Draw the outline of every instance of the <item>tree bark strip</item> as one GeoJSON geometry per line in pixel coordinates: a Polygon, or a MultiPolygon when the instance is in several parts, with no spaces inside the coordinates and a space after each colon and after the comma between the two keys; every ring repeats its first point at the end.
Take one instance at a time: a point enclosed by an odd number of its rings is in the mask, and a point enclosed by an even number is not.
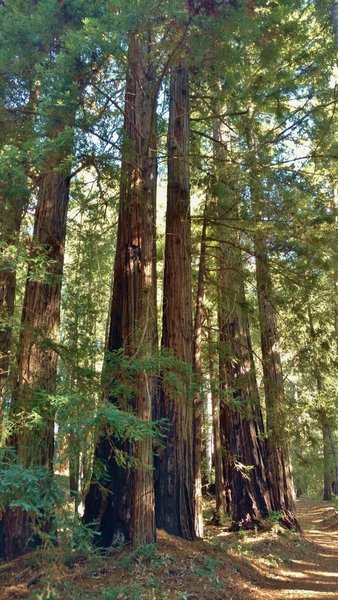
{"type": "MultiPolygon", "coordinates": [[[[107,348],[108,352],[121,349],[129,356],[140,358],[152,357],[157,348],[155,237],[155,216],[156,178],[154,73],[151,55],[151,32],[147,28],[129,35],[128,68],[125,109],[123,159],[120,190],[120,205],[111,312],[107,348]]],[[[111,436],[103,431],[96,449],[96,459],[102,460],[108,471],[108,478],[98,482],[92,482],[86,499],[84,519],[86,523],[97,521],[96,529],[100,532],[98,543],[103,546],[116,545],[131,541],[135,544],[145,544],[153,542],[155,538],[152,443],[150,438],[134,443],[113,441],[117,449],[123,451],[138,461],[140,465],[134,469],[119,466],[111,449],[111,436]]],[[[150,421],[152,414],[152,404],[155,390],[153,378],[144,370],[138,373],[137,391],[129,406],[140,419],[150,421]]],[[[113,402],[117,402],[117,398],[109,397],[113,402]]],[[[109,364],[105,373],[109,375],[109,364]]]]}
{"type": "MultiPolygon", "coordinates": [[[[190,209],[189,154],[189,93],[188,72],[183,63],[178,63],[173,66],[171,74],[168,144],[168,191],[166,225],[162,348],[171,350],[176,358],[187,365],[192,367],[192,303],[190,209]]],[[[168,419],[169,427],[164,449],[160,450],[156,462],[156,474],[155,489],[157,526],[172,534],[188,539],[195,539],[195,530],[193,492],[193,401],[186,386],[178,397],[173,397],[173,392],[163,384],[156,412],[156,417],[168,419]]]]}
{"type": "MultiPolygon", "coordinates": [[[[54,415],[47,395],[55,393],[57,361],[58,356],[55,350],[60,322],[61,282],[62,275],[70,178],[68,174],[55,169],[50,168],[40,175],[38,199],[34,223],[32,260],[34,255],[44,257],[45,265],[44,278],[36,277],[31,266],[28,274],[24,298],[18,360],[18,380],[11,408],[11,417],[16,423],[9,442],[24,466],[37,465],[44,466],[47,471],[52,471],[52,465],[54,446],[54,415]],[[40,424],[29,427],[29,416],[36,410],[41,417],[40,424]]],[[[7,510],[4,514],[2,523],[3,535],[0,551],[8,560],[24,553],[27,549],[33,526],[33,518],[21,508],[7,510]]]]}
{"type": "Polygon", "coordinates": [[[212,427],[214,443],[214,457],[215,479],[215,512],[213,520],[216,525],[220,525],[225,514],[230,513],[231,501],[231,494],[228,476],[225,481],[225,469],[223,463],[223,452],[220,425],[220,398],[219,390],[215,386],[216,377],[214,360],[212,348],[212,341],[211,320],[209,317],[208,322],[208,341],[209,369],[211,390],[212,410],[212,427]]]}
{"type": "MultiPolygon", "coordinates": [[[[193,360],[194,372],[199,379],[199,383],[202,384],[202,366],[201,362],[202,332],[202,324],[204,300],[206,259],[206,233],[207,225],[206,221],[207,207],[207,202],[205,202],[201,236],[200,257],[196,297],[196,304],[194,322],[193,349],[193,360]]],[[[195,522],[195,530],[197,537],[203,537],[202,493],[202,435],[203,413],[203,400],[198,393],[194,398],[194,500],[195,522]]]]}

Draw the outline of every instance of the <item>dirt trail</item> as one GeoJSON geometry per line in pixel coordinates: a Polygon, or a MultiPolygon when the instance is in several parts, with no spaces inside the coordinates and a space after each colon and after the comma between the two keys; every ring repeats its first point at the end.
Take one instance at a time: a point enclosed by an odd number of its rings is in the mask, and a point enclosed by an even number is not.
{"type": "Polygon", "coordinates": [[[259,598],[274,600],[338,600],[338,513],[325,502],[316,502],[307,500],[298,502],[297,510],[299,521],[301,525],[305,542],[301,548],[301,552],[294,552],[291,548],[289,560],[276,570],[272,588],[267,595],[267,589],[259,598]]]}

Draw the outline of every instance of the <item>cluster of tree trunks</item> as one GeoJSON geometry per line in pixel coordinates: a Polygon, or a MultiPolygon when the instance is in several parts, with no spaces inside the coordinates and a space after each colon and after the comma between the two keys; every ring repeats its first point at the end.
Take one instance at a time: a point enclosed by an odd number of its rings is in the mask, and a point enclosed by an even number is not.
{"type": "MultiPolygon", "coordinates": [[[[182,57],[175,59],[171,67],[168,142],[168,178],[163,297],[162,347],[177,365],[186,366],[179,390],[174,392],[164,374],[158,383],[145,367],[140,367],[132,397],[124,404],[115,392],[110,370],[110,354],[119,351],[141,363],[155,356],[158,347],[156,281],[156,98],[159,86],[155,76],[152,29],[146,26],[129,33],[127,76],[125,96],[119,215],[112,296],[103,380],[106,400],[148,422],[153,418],[166,420],[168,427],[163,446],[158,448],[154,458],[153,442],[150,436],[135,442],[117,439],[106,422],[102,426],[95,450],[95,460],[106,467],[98,479],[92,479],[85,503],[84,523],[95,523],[98,545],[105,547],[129,543],[140,545],[151,543],[156,539],[156,525],[171,534],[192,540],[203,534],[201,480],[202,398],[191,393],[191,373],[202,375],[201,344],[206,258],[207,224],[205,211],[202,229],[200,263],[194,328],[192,316],[192,293],[189,152],[189,70],[182,57]],[[123,454],[127,463],[122,465],[117,458],[123,454]]],[[[262,231],[254,234],[257,284],[267,420],[265,433],[256,377],[246,301],[240,234],[231,225],[238,220],[238,203],[231,173],[225,166],[228,141],[220,121],[215,119],[213,135],[214,139],[215,182],[213,204],[217,221],[218,253],[218,311],[220,400],[213,387],[212,396],[216,478],[216,513],[221,514],[231,505],[233,528],[258,526],[272,510],[282,512],[284,525],[296,526],[292,477],[286,432],[285,401],[276,316],[267,242],[262,231]]],[[[39,465],[52,474],[54,446],[54,413],[49,397],[56,390],[57,342],[60,320],[61,286],[70,180],[69,147],[61,156],[51,154],[40,174],[31,257],[24,298],[17,368],[18,375],[12,398],[11,417],[17,421],[9,442],[24,466],[39,465]],[[24,421],[36,408],[43,417],[41,427],[26,428],[24,421]],[[33,270],[36,255],[45,268],[42,276],[33,270]]],[[[32,516],[20,508],[12,508],[1,516],[0,554],[11,559],[26,550],[33,531],[32,516]]],[[[0,282],[0,312],[11,317],[14,306],[15,273],[9,269],[2,272],[0,282]]],[[[264,218],[264,202],[254,158],[251,169],[253,211],[256,219],[264,218]]],[[[10,330],[6,327],[0,337],[0,377],[4,378],[8,368],[10,330]]],[[[22,212],[22,204],[13,213],[7,241],[18,234],[22,212]]],[[[324,453],[328,453],[329,433],[323,427],[324,453]]],[[[210,377],[214,371],[214,360],[210,358],[210,377]]],[[[199,12],[205,13],[208,2],[199,12]]]]}

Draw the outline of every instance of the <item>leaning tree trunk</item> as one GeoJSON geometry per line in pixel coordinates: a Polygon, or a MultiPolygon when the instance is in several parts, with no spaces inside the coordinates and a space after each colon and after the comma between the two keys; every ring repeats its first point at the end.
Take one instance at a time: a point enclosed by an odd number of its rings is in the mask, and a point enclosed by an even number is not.
{"type": "MultiPolygon", "coordinates": [[[[62,173],[59,169],[48,169],[40,175],[37,209],[35,215],[31,261],[37,258],[45,264],[45,273],[36,275],[32,266],[29,270],[24,297],[18,360],[18,380],[11,408],[11,419],[13,423],[13,432],[8,444],[14,448],[19,459],[26,468],[32,465],[44,466],[51,473],[54,447],[54,413],[47,395],[54,393],[56,384],[57,354],[55,347],[59,330],[61,289],[65,239],[66,215],[68,203],[70,178],[68,173],[62,173]],[[35,425],[29,424],[29,416],[36,411],[40,418],[35,425]]],[[[10,508],[4,513],[2,523],[2,545],[0,552],[7,560],[24,553],[27,549],[33,531],[34,521],[32,515],[21,508],[10,508]]]]}
{"type": "MultiPolygon", "coordinates": [[[[286,404],[281,359],[280,355],[277,316],[274,304],[272,279],[266,238],[264,232],[257,228],[254,237],[254,246],[256,262],[256,274],[263,370],[266,411],[268,462],[269,483],[273,510],[283,513],[281,521],[286,527],[298,527],[295,515],[295,495],[291,465],[286,419],[286,404]]],[[[254,151],[249,134],[248,143],[252,153],[251,176],[251,190],[253,213],[258,224],[264,218],[264,202],[263,193],[261,189],[254,151]]]]}
{"type": "Polygon", "coordinates": [[[238,219],[238,202],[234,194],[231,183],[234,179],[229,170],[224,168],[226,144],[230,143],[218,119],[215,119],[214,131],[215,145],[214,155],[216,172],[215,196],[219,223],[218,229],[219,243],[219,261],[218,268],[219,294],[220,382],[223,393],[221,401],[221,428],[224,445],[226,473],[230,480],[231,492],[233,528],[250,527],[261,523],[271,509],[270,497],[266,477],[266,453],[264,441],[264,430],[254,364],[246,305],[242,259],[238,230],[232,226],[238,219]]]}
{"type": "MultiPolygon", "coordinates": [[[[107,347],[108,353],[121,348],[129,356],[144,359],[153,355],[157,347],[155,236],[155,214],[156,180],[154,72],[151,61],[151,35],[149,29],[129,35],[128,74],[125,101],[124,139],[118,231],[110,322],[107,347]]],[[[85,503],[84,521],[88,523],[96,521],[96,528],[99,533],[97,543],[103,546],[115,545],[132,541],[135,545],[154,542],[155,533],[152,455],[152,439],[148,437],[133,444],[114,440],[106,432],[102,432],[96,450],[96,458],[102,461],[107,470],[107,477],[98,482],[92,482],[85,503]],[[140,463],[136,468],[118,465],[111,444],[140,463]]],[[[137,388],[129,406],[141,420],[147,421],[151,420],[154,382],[144,368],[137,373],[137,388]]],[[[118,399],[110,393],[110,400],[118,404],[118,399]]],[[[104,370],[109,377],[109,363],[104,370]]]]}
{"type": "MultiPolygon", "coordinates": [[[[163,320],[162,348],[171,350],[175,357],[187,365],[192,366],[192,347],[191,250],[189,172],[189,91],[187,67],[180,63],[173,66],[171,74],[168,145],[168,188],[164,277],[163,320]]],[[[193,401],[189,393],[188,385],[182,382],[182,392],[177,395],[164,383],[162,387],[156,413],[157,418],[167,419],[169,426],[164,448],[159,451],[156,461],[156,478],[155,483],[156,517],[157,525],[172,534],[188,539],[195,539],[193,487],[193,401]]]]}

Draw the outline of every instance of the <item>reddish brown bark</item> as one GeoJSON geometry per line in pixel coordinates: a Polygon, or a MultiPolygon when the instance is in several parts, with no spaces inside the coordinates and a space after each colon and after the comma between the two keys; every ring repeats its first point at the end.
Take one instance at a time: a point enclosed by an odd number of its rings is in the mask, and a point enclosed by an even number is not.
{"type": "MultiPolygon", "coordinates": [[[[115,261],[113,290],[107,351],[113,351],[122,348],[127,355],[142,358],[150,357],[157,348],[155,237],[156,162],[154,77],[151,54],[151,32],[145,29],[129,36],[128,75],[125,102],[124,139],[117,246],[115,261]]],[[[86,499],[84,522],[97,522],[96,528],[100,533],[98,543],[104,546],[114,545],[131,541],[135,544],[146,544],[155,540],[154,500],[152,461],[152,440],[148,438],[133,444],[114,441],[115,446],[139,461],[139,466],[134,469],[119,466],[111,449],[111,440],[106,432],[102,434],[96,449],[96,458],[101,460],[107,468],[108,477],[99,482],[92,482],[86,499]]],[[[130,406],[141,420],[147,421],[151,420],[154,391],[154,380],[144,371],[139,371],[137,389],[130,406]]],[[[117,398],[111,397],[112,402],[118,402],[117,398]]]]}
{"type": "MultiPolygon", "coordinates": [[[[272,505],[272,509],[283,513],[282,522],[289,527],[297,526],[295,514],[295,496],[292,473],[286,419],[286,407],[281,359],[280,355],[277,317],[274,305],[272,280],[266,240],[264,232],[256,231],[254,243],[256,262],[256,273],[263,369],[266,410],[267,447],[268,455],[268,476],[272,505]]],[[[261,219],[264,211],[263,198],[260,190],[258,174],[254,163],[252,171],[252,196],[254,212],[257,219],[261,219]]]]}
{"type": "MultiPolygon", "coordinates": [[[[168,187],[164,279],[163,318],[162,348],[170,349],[178,360],[192,366],[192,328],[190,210],[189,159],[189,95],[188,72],[184,64],[176,64],[172,69],[171,75],[168,144],[168,187]]],[[[155,489],[157,525],[172,534],[188,539],[195,539],[193,488],[193,401],[187,389],[183,389],[179,397],[175,397],[169,388],[163,385],[157,408],[157,417],[167,419],[169,426],[164,448],[160,450],[156,462],[156,474],[155,489]]]]}
{"type": "Polygon", "coordinates": [[[220,346],[220,383],[223,392],[221,402],[221,429],[224,446],[225,476],[230,479],[233,527],[250,527],[261,522],[268,514],[271,509],[270,499],[266,476],[266,454],[264,440],[264,430],[256,378],[246,304],[242,258],[238,233],[233,224],[238,218],[237,202],[231,191],[232,186],[226,185],[226,181],[231,182],[231,173],[224,168],[225,150],[229,141],[219,122],[215,122],[214,137],[222,144],[215,144],[216,178],[222,172],[222,180],[217,180],[216,191],[216,199],[219,222],[225,224],[219,226],[218,233],[221,238],[219,246],[219,324],[220,346]]]}
{"type": "MultiPolygon", "coordinates": [[[[68,203],[70,177],[66,174],[58,171],[48,170],[40,176],[38,200],[34,224],[32,260],[35,255],[44,256],[45,264],[44,278],[36,277],[31,266],[27,279],[24,298],[18,360],[18,382],[11,408],[11,417],[16,425],[9,441],[24,466],[39,465],[51,471],[54,445],[54,414],[47,396],[55,391],[57,362],[55,346],[59,329],[60,315],[61,283],[64,252],[66,215],[68,203]],[[41,422],[35,426],[26,426],[26,421],[35,410],[41,417],[41,422]]],[[[33,517],[20,508],[5,511],[2,524],[3,536],[0,553],[9,559],[21,554],[27,550],[33,527],[33,517]]]]}
{"type": "Polygon", "coordinates": [[[248,320],[245,310],[245,299],[241,266],[238,261],[239,257],[234,256],[233,248],[226,247],[226,241],[221,256],[221,261],[223,272],[220,278],[223,292],[220,309],[220,377],[223,390],[223,398],[221,404],[221,428],[224,446],[226,469],[226,475],[229,479],[231,491],[233,528],[250,527],[261,522],[271,510],[271,506],[266,474],[266,457],[264,439],[264,431],[252,354],[248,320]]]}
{"type": "Polygon", "coordinates": [[[278,335],[276,315],[271,296],[271,279],[266,254],[261,243],[255,242],[257,283],[259,306],[264,383],[267,418],[267,440],[269,475],[269,483],[273,510],[283,512],[283,522],[291,526],[296,525],[295,510],[295,497],[289,451],[289,445],[286,426],[286,410],[282,368],[279,350],[278,335]]]}

